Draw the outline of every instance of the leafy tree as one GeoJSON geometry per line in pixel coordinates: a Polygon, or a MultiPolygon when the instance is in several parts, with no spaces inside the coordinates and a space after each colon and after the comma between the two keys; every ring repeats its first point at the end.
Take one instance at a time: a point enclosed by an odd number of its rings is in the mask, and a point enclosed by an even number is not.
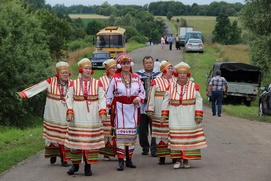
{"type": "Polygon", "coordinates": [[[242,42],[241,33],[242,32],[241,27],[240,29],[237,25],[237,21],[236,20],[232,23],[231,28],[231,32],[230,37],[229,44],[238,44],[242,42]]]}
{"type": "Polygon", "coordinates": [[[88,35],[96,35],[96,32],[97,34],[99,30],[105,27],[105,24],[103,22],[95,20],[91,20],[93,21],[90,21],[87,25],[86,31],[88,35]]]}
{"type": "Polygon", "coordinates": [[[63,55],[63,51],[67,49],[67,45],[68,41],[72,38],[73,30],[73,29],[69,22],[68,22],[64,19],[59,18],[49,11],[45,9],[42,9],[37,11],[37,17],[40,21],[42,24],[42,28],[46,31],[46,35],[49,39],[48,43],[49,47],[50,53],[53,59],[57,59],[61,58],[64,54],[63,55]]]}
{"type": "Polygon", "coordinates": [[[26,2],[30,4],[34,4],[36,9],[41,9],[46,7],[45,2],[45,0],[23,0],[26,2]]]}
{"type": "Polygon", "coordinates": [[[251,34],[252,39],[250,43],[251,57],[252,63],[260,67],[263,73],[264,78],[263,83],[267,85],[270,83],[270,78],[271,70],[270,66],[271,60],[271,53],[270,49],[271,43],[271,20],[270,22],[271,16],[271,10],[270,1],[262,0],[247,0],[245,5],[242,11],[241,10],[240,18],[243,25],[251,34]]]}
{"type": "Polygon", "coordinates": [[[216,19],[216,23],[214,31],[212,33],[213,35],[212,42],[216,42],[221,44],[225,44],[225,45],[229,44],[229,42],[231,34],[231,26],[230,21],[227,15],[223,14],[220,14],[216,19]]]}
{"type": "Polygon", "coordinates": [[[31,118],[36,117],[37,115],[41,117],[44,104],[45,95],[38,95],[20,104],[18,100],[14,97],[15,92],[22,90],[48,77],[50,71],[47,68],[52,65],[50,61],[50,54],[47,42],[46,31],[41,27],[42,23],[29,8],[29,6],[18,0],[8,1],[10,2],[0,3],[0,44],[1,48],[0,55],[0,79],[1,83],[0,92],[1,95],[0,100],[0,125],[11,125],[21,127],[29,126],[31,118]]]}
{"type": "Polygon", "coordinates": [[[171,11],[167,13],[167,19],[170,20],[172,19],[173,15],[173,13],[171,11]]]}
{"type": "Polygon", "coordinates": [[[107,20],[107,24],[106,22],[107,26],[113,26],[116,20],[116,14],[114,11],[107,20]]]}

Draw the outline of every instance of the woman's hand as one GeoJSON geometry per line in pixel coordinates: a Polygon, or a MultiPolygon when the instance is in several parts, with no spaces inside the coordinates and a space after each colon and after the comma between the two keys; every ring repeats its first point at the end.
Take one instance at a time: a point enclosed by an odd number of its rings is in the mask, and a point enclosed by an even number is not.
{"type": "Polygon", "coordinates": [[[166,119],[165,118],[161,118],[160,121],[161,125],[162,124],[166,122],[166,119]]]}
{"type": "Polygon", "coordinates": [[[137,97],[133,100],[133,104],[139,104],[139,101],[137,97]]]}
{"type": "Polygon", "coordinates": [[[66,117],[66,121],[68,122],[72,122],[74,119],[73,115],[72,114],[68,114],[66,117]]]}
{"type": "Polygon", "coordinates": [[[200,124],[202,121],[202,119],[196,118],[195,120],[197,124],[200,124]]]}
{"type": "Polygon", "coordinates": [[[105,122],[106,121],[106,117],[104,116],[102,116],[101,119],[102,122],[105,122]]]}
{"type": "Polygon", "coordinates": [[[154,115],[152,114],[150,114],[148,115],[150,119],[153,119],[154,117],[154,115]]]}

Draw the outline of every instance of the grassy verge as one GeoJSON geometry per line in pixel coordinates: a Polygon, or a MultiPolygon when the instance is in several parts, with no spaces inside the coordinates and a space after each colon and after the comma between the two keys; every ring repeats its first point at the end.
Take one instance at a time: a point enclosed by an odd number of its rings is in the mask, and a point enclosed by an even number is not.
{"type": "Polygon", "coordinates": [[[23,130],[15,128],[4,127],[0,127],[0,141],[1,139],[0,146],[0,161],[1,159],[0,166],[0,173],[1,173],[11,168],[15,165],[21,162],[27,158],[35,154],[40,151],[44,148],[44,141],[42,137],[42,126],[40,125],[34,128],[30,128],[23,130]]]}

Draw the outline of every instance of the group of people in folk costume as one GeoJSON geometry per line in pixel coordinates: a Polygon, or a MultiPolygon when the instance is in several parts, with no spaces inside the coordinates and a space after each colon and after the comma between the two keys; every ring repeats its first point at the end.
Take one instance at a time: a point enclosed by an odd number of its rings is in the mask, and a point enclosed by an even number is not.
{"type": "Polygon", "coordinates": [[[133,73],[132,68],[133,64],[132,59],[128,54],[122,53],[117,56],[116,60],[110,59],[103,63],[106,71],[104,76],[100,77],[98,80],[92,77],[93,71],[90,59],[84,58],[78,62],[78,70],[79,74],[78,79],[74,80],[69,79],[69,64],[63,61],[56,63],[56,75],[20,92],[17,93],[19,99],[25,99],[30,98],[43,91],[47,91],[47,95],[44,112],[44,123],[43,136],[46,141],[45,148],[45,157],[50,159],[51,164],[55,164],[57,156],[61,158],[62,166],[68,166],[68,161],[72,161],[72,165],[67,174],[72,175],[79,170],[80,163],[84,162],[84,173],[87,177],[92,175],[91,165],[97,163],[99,159],[97,155],[102,154],[106,160],[112,157],[118,157],[118,162],[117,171],[124,171],[124,166],[136,169],[136,165],[132,161],[135,146],[140,123],[140,108],[145,102],[146,106],[146,113],[151,120],[152,128],[152,135],[155,139],[159,164],[164,164],[166,155],[172,158],[174,163],[174,168],[189,167],[188,160],[201,158],[200,149],[205,148],[207,146],[201,122],[203,117],[202,105],[202,99],[199,92],[199,86],[189,80],[189,65],[183,62],[180,63],[175,66],[176,72],[173,71],[173,67],[171,63],[167,61],[162,61],[160,67],[161,74],[152,80],[149,86],[145,86],[139,75],[133,73]]]}

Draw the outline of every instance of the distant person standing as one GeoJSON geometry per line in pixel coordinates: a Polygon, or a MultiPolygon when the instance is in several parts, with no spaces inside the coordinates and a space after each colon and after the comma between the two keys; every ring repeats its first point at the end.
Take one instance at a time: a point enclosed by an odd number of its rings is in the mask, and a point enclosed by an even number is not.
{"type": "Polygon", "coordinates": [[[225,86],[225,95],[227,95],[228,86],[227,83],[226,79],[223,77],[221,77],[221,71],[219,70],[216,71],[216,76],[211,79],[209,83],[208,89],[206,94],[208,97],[208,93],[211,91],[212,110],[213,116],[217,115],[216,114],[216,103],[218,107],[217,113],[218,117],[221,117],[222,106],[223,96],[223,86],[225,86]]]}
{"type": "Polygon", "coordinates": [[[161,36],[160,40],[161,46],[162,51],[163,50],[165,46],[165,40],[163,36],[161,36]]]}
{"type": "Polygon", "coordinates": [[[172,46],[174,39],[171,33],[170,35],[167,39],[167,40],[169,43],[169,50],[172,50],[172,46]]]}
{"type": "Polygon", "coordinates": [[[179,38],[178,34],[176,34],[175,41],[175,46],[177,50],[180,50],[180,36],[179,38]]]}
{"type": "Polygon", "coordinates": [[[157,60],[154,62],[154,70],[159,71],[160,71],[160,64],[159,59],[155,59],[157,60]]]}

